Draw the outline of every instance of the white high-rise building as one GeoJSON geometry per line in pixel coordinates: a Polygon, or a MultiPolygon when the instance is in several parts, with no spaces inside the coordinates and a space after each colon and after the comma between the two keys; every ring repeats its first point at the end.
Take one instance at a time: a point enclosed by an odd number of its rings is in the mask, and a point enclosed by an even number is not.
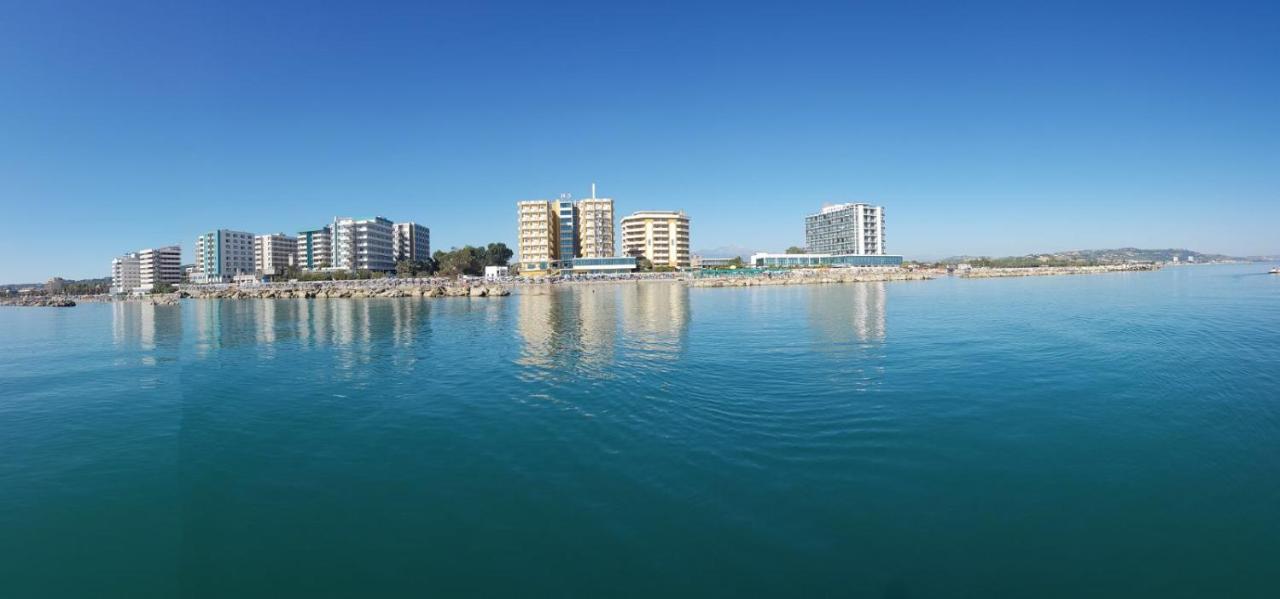
{"type": "Polygon", "coordinates": [[[126,294],[141,286],[139,254],[135,252],[131,252],[118,257],[112,260],[112,283],[109,293],[116,294],[126,294]]]}
{"type": "Polygon", "coordinates": [[[805,223],[806,251],[812,254],[848,255],[886,255],[884,207],[860,203],[846,203],[824,206],[819,213],[806,216],[805,223]]]}
{"type": "Polygon", "coordinates": [[[689,217],[682,211],[640,211],[621,219],[623,253],[629,256],[643,256],[649,260],[654,267],[667,266],[675,268],[690,268],[690,246],[689,217]]]}
{"type": "Polygon", "coordinates": [[[298,238],[281,233],[273,234],[259,235],[254,238],[254,258],[255,272],[261,275],[279,275],[284,273],[286,269],[295,264],[297,252],[298,238]]]}
{"type": "Polygon", "coordinates": [[[146,293],[153,291],[156,287],[162,284],[176,285],[181,282],[181,246],[173,245],[164,247],[144,249],[138,252],[139,270],[139,285],[134,291],[146,293]]]}
{"type": "Polygon", "coordinates": [[[366,270],[384,272],[395,271],[394,240],[393,223],[386,218],[378,217],[359,219],[339,217],[333,221],[333,267],[349,270],[366,270]]]}
{"type": "Polygon", "coordinates": [[[236,275],[253,273],[255,269],[254,258],[254,237],[251,233],[222,229],[218,229],[197,237],[195,247],[196,254],[194,283],[213,283],[228,282],[236,275]]]}
{"type": "Polygon", "coordinates": [[[425,260],[430,257],[430,233],[428,227],[412,222],[403,222],[394,224],[394,259],[398,262],[402,260],[414,261],[425,260]]]}

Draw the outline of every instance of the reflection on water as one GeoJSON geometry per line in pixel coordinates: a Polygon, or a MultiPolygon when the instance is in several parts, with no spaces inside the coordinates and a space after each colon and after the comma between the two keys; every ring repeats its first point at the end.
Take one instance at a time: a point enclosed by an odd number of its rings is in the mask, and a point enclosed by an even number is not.
{"type": "Polygon", "coordinates": [[[810,294],[809,316],[811,328],[817,342],[836,344],[861,343],[883,343],[886,335],[885,309],[886,303],[886,291],[884,282],[868,282],[829,288],[815,289],[810,294]]]}
{"type": "MultiPolygon", "coordinates": [[[[113,342],[118,349],[141,349],[144,353],[141,359],[143,364],[154,365],[163,360],[175,360],[182,337],[182,324],[180,308],[173,306],[157,306],[147,302],[124,301],[112,303],[112,330],[113,342]]],[[[131,355],[127,353],[119,353],[120,356],[131,355]]]]}
{"type": "Polygon", "coordinates": [[[579,368],[595,374],[608,375],[607,368],[617,362],[619,338],[624,338],[628,347],[651,359],[668,359],[676,357],[684,349],[690,313],[688,291],[684,285],[662,282],[619,285],[584,285],[525,289],[516,296],[518,313],[517,328],[524,343],[519,364],[544,368],[579,368]]]}

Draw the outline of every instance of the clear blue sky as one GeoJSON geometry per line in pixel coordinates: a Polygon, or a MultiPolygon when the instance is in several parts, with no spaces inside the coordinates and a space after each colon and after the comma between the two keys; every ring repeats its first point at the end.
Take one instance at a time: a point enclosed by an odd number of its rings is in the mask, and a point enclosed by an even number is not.
{"type": "Polygon", "coordinates": [[[107,275],[111,257],[127,250],[181,241],[190,262],[193,237],[210,228],[295,232],[343,215],[379,215],[429,224],[435,247],[502,240],[514,245],[515,200],[587,193],[591,181],[623,211],[684,208],[691,216],[694,250],[726,246],[778,250],[803,241],[803,216],[827,201],[866,201],[886,205],[889,251],[924,258],[964,253],[1001,255],[1089,247],[1179,247],[1236,254],[1280,253],[1280,3],[979,3],[975,2],[778,5],[595,2],[578,5],[354,2],[0,2],[0,283],[107,275]]]}

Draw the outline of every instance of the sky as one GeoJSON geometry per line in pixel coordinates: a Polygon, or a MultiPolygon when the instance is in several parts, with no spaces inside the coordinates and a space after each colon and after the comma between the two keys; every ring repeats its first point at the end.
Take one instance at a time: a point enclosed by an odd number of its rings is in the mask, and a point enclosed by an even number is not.
{"type": "Polygon", "coordinates": [[[803,217],[829,202],[861,201],[885,206],[888,251],[919,259],[1130,246],[1248,255],[1280,253],[1280,3],[911,2],[803,4],[652,2],[519,3],[451,2],[0,2],[0,283],[107,276],[112,257],[131,250],[180,242],[190,263],[196,235],[215,228],[294,233],[345,216],[380,216],[429,225],[434,248],[502,241],[515,247],[516,200],[588,195],[593,181],[622,214],[644,209],[682,209],[690,215],[693,249],[780,250],[803,243],[803,217]]]}

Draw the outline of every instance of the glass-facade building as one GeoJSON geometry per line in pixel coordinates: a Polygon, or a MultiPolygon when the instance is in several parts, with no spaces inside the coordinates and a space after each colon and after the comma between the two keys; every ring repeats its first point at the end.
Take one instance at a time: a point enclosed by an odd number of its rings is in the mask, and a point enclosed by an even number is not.
{"type": "Polygon", "coordinates": [[[556,202],[559,226],[558,238],[559,242],[559,264],[561,269],[569,269],[573,268],[574,257],[578,255],[578,235],[574,202],[565,198],[556,202]]]}

